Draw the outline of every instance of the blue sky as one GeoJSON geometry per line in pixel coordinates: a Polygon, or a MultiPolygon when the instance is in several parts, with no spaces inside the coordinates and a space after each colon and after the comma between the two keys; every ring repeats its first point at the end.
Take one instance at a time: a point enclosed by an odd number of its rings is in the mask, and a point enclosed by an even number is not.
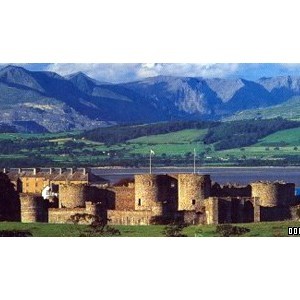
{"type": "Polygon", "coordinates": [[[205,77],[209,78],[213,77],[222,78],[242,78],[251,80],[255,80],[261,77],[283,76],[285,75],[300,76],[300,64],[262,63],[240,63],[199,64],[189,63],[176,63],[172,64],[168,63],[106,63],[99,64],[95,63],[39,63],[37,64],[20,64],[24,67],[33,71],[43,70],[52,71],[65,75],[81,71],[94,78],[100,81],[111,82],[122,82],[138,80],[143,78],[161,75],[205,77]]]}

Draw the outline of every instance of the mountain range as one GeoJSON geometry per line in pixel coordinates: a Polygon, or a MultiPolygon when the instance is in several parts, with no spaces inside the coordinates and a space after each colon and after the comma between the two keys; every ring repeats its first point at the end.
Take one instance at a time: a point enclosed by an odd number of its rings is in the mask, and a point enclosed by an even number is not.
{"type": "Polygon", "coordinates": [[[13,126],[19,131],[42,132],[52,132],[88,129],[120,123],[139,123],[175,120],[216,120],[225,119],[244,111],[282,105],[292,97],[300,95],[300,77],[283,76],[281,77],[261,78],[255,82],[243,79],[229,79],[190,77],[157,76],[133,82],[113,84],[106,82],[100,82],[80,72],[63,77],[54,72],[42,71],[29,71],[21,67],[9,65],[0,70],[0,110],[1,124],[13,126]]]}

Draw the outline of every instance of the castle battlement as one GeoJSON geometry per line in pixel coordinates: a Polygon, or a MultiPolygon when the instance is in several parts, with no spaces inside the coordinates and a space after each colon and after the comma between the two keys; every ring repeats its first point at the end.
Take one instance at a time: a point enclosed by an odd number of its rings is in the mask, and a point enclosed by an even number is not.
{"type": "Polygon", "coordinates": [[[92,185],[87,182],[76,182],[64,181],[58,183],[58,189],[57,198],[46,200],[42,198],[40,193],[19,193],[20,200],[21,222],[30,222],[69,223],[72,215],[79,214],[86,214],[98,216],[105,219],[111,224],[137,225],[156,224],[162,221],[179,220],[192,224],[206,224],[252,222],[283,220],[295,217],[295,207],[300,204],[298,199],[295,195],[295,184],[281,181],[270,182],[266,181],[259,181],[243,185],[230,184],[222,185],[211,182],[210,175],[206,174],[182,173],[184,174],[139,174],[134,176],[134,182],[129,184],[117,186],[106,186],[92,185]]]}

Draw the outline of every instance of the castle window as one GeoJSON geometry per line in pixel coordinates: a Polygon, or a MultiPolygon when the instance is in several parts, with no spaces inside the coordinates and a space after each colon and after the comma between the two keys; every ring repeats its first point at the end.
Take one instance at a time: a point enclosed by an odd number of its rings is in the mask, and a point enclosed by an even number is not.
{"type": "Polygon", "coordinates": [[[141,199],[138,199],[138,206],[141,206],[141,199]]]}
{"type": "Polygon", "coordinates": [[[192,201],[192,205],[195,205],[196,201],[194,198],[192,201]]]}

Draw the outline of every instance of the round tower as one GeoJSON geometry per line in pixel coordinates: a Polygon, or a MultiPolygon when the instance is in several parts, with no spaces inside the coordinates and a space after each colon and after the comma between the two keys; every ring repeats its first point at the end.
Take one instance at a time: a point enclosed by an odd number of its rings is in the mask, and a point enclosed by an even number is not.
{"type": "Polygon", "coordinates": [[[43,203],[44,199],[39,194],[35,194],[21,193],[20,196],[21,217],[21,222],[26,223],[31,223],[38,222],[42,221],[43,211],[43,203]]]}
{"type": "Polygon", "coordinates": [[[135,175],[135,210],[152,210],[155,215],[162,215],[163,211],[163,200],[160,195],[162,191],[160,185],[160,179],[161,175],[147,174],[142,174],[138,175],[135,175]]]}
{"type": "Polygon", "coordinates": [[[291,183],[273,182],[255,182],[251,184],[252,193],[251,191],[252,197],[259,198],[259,205],[266,207],[272,207],[281,205],[288,205],[294,201],[295,195],[295,184],[291,183]]]}
{"type": "Polygon", "coordinates": [[[59,186],[59,206],[62,207],[67,208],[84,207],[85,205],[85,201],[87,201],[88,192],[87,188],[88,188],[86,184],[62,184],[60,185],[59,186]]]}
{"type": "Polygon", "coordinates": [[[211,181],[209,175],[202,175],[190,173],[191,174],[178,174],[178,210],[195,210],[196,204],[198,204],[202,201],[210,196],[211,181]]]}

